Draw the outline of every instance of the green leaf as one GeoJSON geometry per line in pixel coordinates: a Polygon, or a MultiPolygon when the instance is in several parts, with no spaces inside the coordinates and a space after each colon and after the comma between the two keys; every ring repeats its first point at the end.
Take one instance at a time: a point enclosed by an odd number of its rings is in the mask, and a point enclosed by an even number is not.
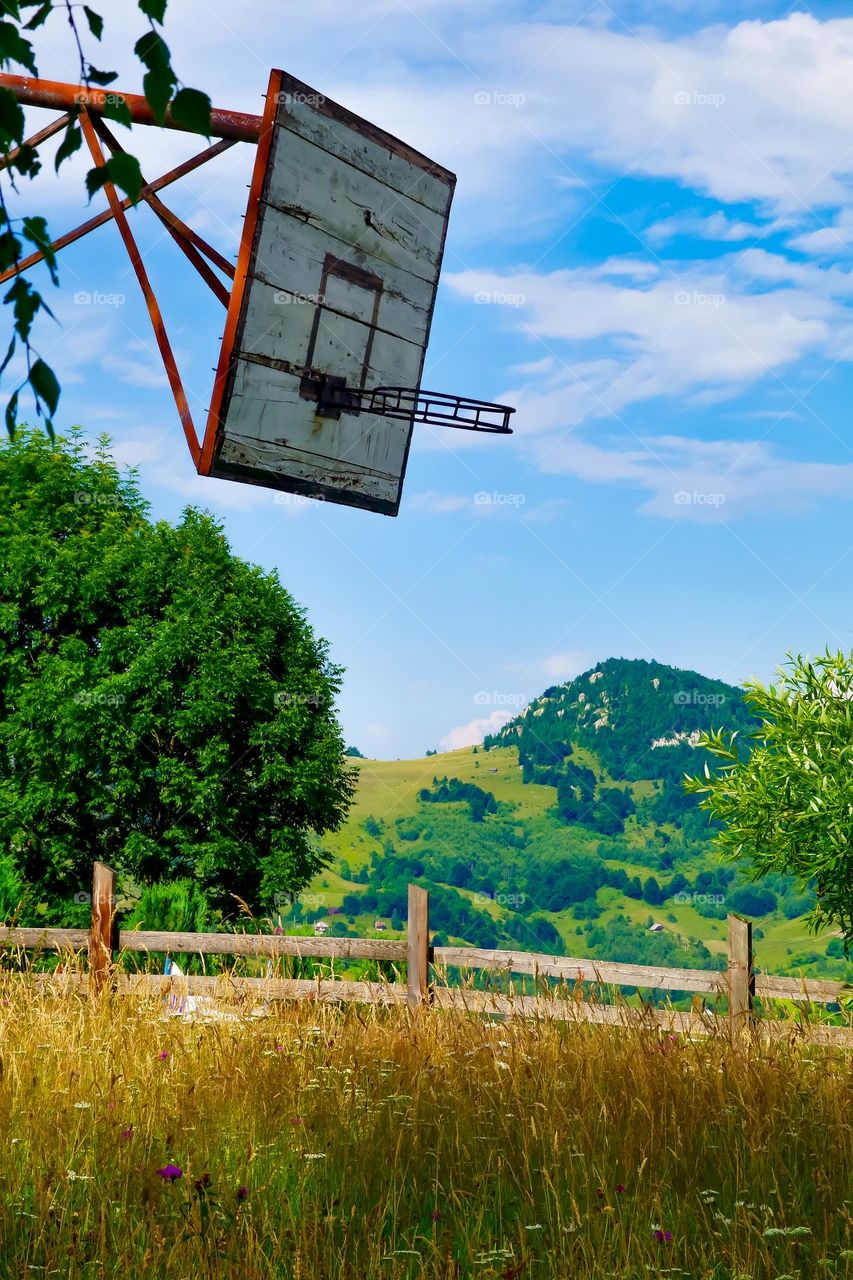
{"type": "Polygon", "coordinates": [[[0,64],[17,63],[23,66],[33,74],[37,76],[37,72],[32,45],[20,35],[18,28],[11,22],[0,22],[0,64]]]}
{"type": "Polygon", "coordinates": [[[88,5],[83,5],[83,10],[87,20],[90,32],[96,39],[100,41],[103,33],[104,21],[102,16],[93,10],[88,5]]]}
{"type": "Polygon", "coordinates": [[[158,67],[166,68],[170,67],[170,55],[168,47],[162,37],[154,31],[148,31],[139,39],[134,47],[134,51],[140,60],[149,70],[158,67]]]}
{"type": "Polygon", "coordinates": [[[54,6],[53,0],[45,0],[39,7],[36,12],[25,25],[24,30],[34,30],[43,25],[47,18],[50,14],[54,6]]]}
{"type": "Polygon", "coordinates": [[[85,183],[89,199],[109,181],[109,173],[106,164],[89,170],[86,175],[85,183]]]}
{"type": "Polygon", "coordinates": [[[10,230],[0,233],[0,271],[4,271],[15,263],[20,256],[21,244],[17,237],[10,230]]]}
{"type": "Polygon", "coordinates": [[[23,276],[17,276],[4,298],[4,302],[13,305],[14,324],[15,330],[24,343],[28,341],[33,319],[44,303],[40,295],[23,276]]]}
{"type": "Polygon", "coordinates": [[[211,99],[203,92],[189,88],[181,88],[171,102],[171,116],[175,122],[194,132],[210,137],[211,117],[211,99]]]}
{"type": "Polygon", "coordinates": [[[119,152],[111,157],[107,162],[107,167],[111,181],[129,196],[133,201],[137,200],[143,185],[143,180],[138,159],[126,152],[119,152]]]}
{"type": "Polygon", "coordinates": [[[158,122],[163,123],[167,108],[177,82],[175,75],[171,67],[169,50],[162,38],[155,32],[151,31],[140,38],[135,47],[135,52],[147,69],[142,83],[145,96],[158,122]]]}
{"type": "Polygon", "coordinates": [[[29,375],[29,381],[38,399],[43,400],[49,411],[50,418],[54,415],[58,404],[60,393],[60,387],[53,370],[39,357],[31,367],[29,375]]]}
{"type": "Polygon", "coordinates": [[[55,167],[58,172],[61,164],[79,149],[82,144],[82,131],[78,123],[74,120],[70,120],[62,141],[57,151],[55,159],[55,167]]]}
{"type": "Polygon", "coordinates": [[[104,87],[113,83],[118,77],[118,73],[111,71],[102,71],[96,68],[90,63],[87,69],[87,79],[98,86],[104,87]]]}
{"type": "Polygon", "coordinates": [[[135,202],[139,196],[143,183],[139,162],[137,158],[126,152],[119,152],[106,161],[105,165],[90,170],[86,176],[86,187],[90,197],[108,182],[119,188],[135,202]]]}
{"type": "Polygon", "coordinates": [[[20,143],[23,138],[25,125],[24,113],[11,90],[4,88],[0,88],[0,143],[5,151],[11,150],[13,144],[20,143]]]}
{"type": "Polygon", "coordinates": [[[0,367],[0,376],[4,372],[11,360],[16,350],[16,340],[14,335],[11,340],[5,357],[0,367]]]}
{"type": "Polygon", "coordinates": [[[7,432],[10,438],[14,440],[17,423],[17,411],[19,392],[16,390],[10,398],[6,406],[5,413],[5,423],[7,432]]]}
{"type": "Polygon", "coordinates": [[[146,16],[153,21],[162,24],[164,20],[167,4],[167,0],[138,0],[140,11],[146,16]]]}
{"type": "Polygon", "coordinates": [[[14,159],[9,167],[26,176],[32,177],[41,170],[41,162],[36,148],[25,143],[18,148],[14,159]]]}
{"type": "Polygon", "coordinates": [[[22,229],[24,237],[40,251],[48,268],[53,285],[59,285],[58,276],[56,268],[56,256],[52,248],[46,220],[43,216],[34,215],[23,218],[22,229]]]}
{"type": "Polygon", "coordinates": [[[129,128],[132,124],[130,111],[124,98],[117,94],[112,94],[107,96],[101,111],[103,118],[113,120],[129,128]]]}

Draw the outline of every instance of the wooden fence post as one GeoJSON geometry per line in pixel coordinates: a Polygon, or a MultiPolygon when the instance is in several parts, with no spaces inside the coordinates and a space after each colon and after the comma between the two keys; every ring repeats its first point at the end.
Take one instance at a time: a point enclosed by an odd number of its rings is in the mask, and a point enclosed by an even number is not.
{"type": "Polygon", "coordinates": [[[118,949],[118,935],[115,906],[115,872],[103,863],[95,862],[93,871],[92,912],[89,948],[90,992],[99,993],[108,986],[112,963],[112,952],[118,949]]]}
{"type": "Polygon", "coordinates": [[[752,922],[731,913],[728,917],[728,974],[729,996],[729,1025],[731,1034],[744,1029],[748,1029],[752,1022],[755,991],[755,979],[753,959],[752,922]]]}
{"type": "Polygon", "coordinates": [[[429,1001],[429,895],[428,891],[409,883],[408,890],[408,921],[407,925],[408,965],[408,1002],[410,1007],[417,1007],[429,1001]]]}

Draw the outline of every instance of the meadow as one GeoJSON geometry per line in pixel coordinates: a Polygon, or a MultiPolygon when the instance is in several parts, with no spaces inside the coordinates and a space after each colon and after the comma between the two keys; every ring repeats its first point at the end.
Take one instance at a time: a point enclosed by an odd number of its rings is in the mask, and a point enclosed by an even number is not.
{"type": "Polygon", "coordinates": [[[853,1276],[853,1075],[849,1054],[800,1041],[767,1044],[540,1021],[495,1021],[435,1010],[337,1008],[304,1001],[212,1022],[171,1016],[155,1001],[48,995],[12,979],[0,991],[0,1272],[2,1280],[243,1277],[247,1280],[408,1280],[449,1277],[646,1280],[650,1275],[710,1280],[782,1280],[853,1276]]]}

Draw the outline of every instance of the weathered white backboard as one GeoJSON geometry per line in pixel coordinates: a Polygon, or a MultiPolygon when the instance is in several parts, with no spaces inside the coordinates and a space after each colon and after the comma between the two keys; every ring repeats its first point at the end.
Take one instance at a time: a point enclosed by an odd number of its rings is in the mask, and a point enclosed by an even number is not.
{"type": "Polygon", "coordinates": [[[379,387],[419,388],[431,322],[455,177],[452,173],[283,72],[273,72],[257,161],[200,468],[203,473],[308,495],[393,515],[397,514],[412,428],[411,420],[388,417],[360,406],[331,408],[323,377],[345,381],[346,388],[364,391],[379,387]]]}

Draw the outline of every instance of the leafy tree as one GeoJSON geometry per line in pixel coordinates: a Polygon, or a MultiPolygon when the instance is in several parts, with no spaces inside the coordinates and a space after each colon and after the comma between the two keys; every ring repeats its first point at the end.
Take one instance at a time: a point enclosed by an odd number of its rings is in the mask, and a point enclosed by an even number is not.
{"type": "Polygon", "coordinates": [[[165,883],[161,882],[145,886],[138,901],[122,927],[129,929],[137,927],[144,930],[178,932],[206,932],[214,929],[218,921],[211,910],[204,892],[196,881],[183,878],[165,883]]]}
{"type": "Polygon", "coordinates": [[[0,854],[0,924],[16,912],[25,894],[25,887],[18,871],[11,858],[0,854]]]}
{"type": "Polygon", "coordinates": [[[365,758],[362,752],[356,746],[347,746],[345,753],[346,756],[352,758],[364,759],[365,758]]]}
{"type": "Polygon", "coordinates": [[[649,876],[646,880],[643,886],[643,897],[646,902],[651,905],[661,905],[665,900],[665,896],[658,882],[655,877],[649,876]]]}
{"type": "Polygon", "coordinates": [[[720,768],[685,780],[687,790],[702,797],[700,805],[723,824],[715,843],[728,856],[748,860],[755,878],[774,871],[792,876],[802,890],[816,884],[816,903],[808,921],[815,929],[831,923],[840,928],[847,944],[853,939],[853,656],[828,651],[818,659],[791,656],[778,674],[778,683],[766,687],[755,681],[747,684],[745,698],[759,724],[743,744],[735,733],[709,733],[703,743],[720,768]]]}
{"type": "MultiPolygon", "coordinates": [[[[82,146],[83,137],[80,122],[86,91],[113,84],[118,73],[97,68],[89,59],[84,44],[102,39],[106,20],[90,5],[80,5],[60,0],[3,0],[0,27],[0,68],[38,76],[35,52],[30,36],[56,15],[69,33],[83,91],[82,100],[73,107],[55,161],[56,170],[82,146]]],[[[42,166],[37,150],[25,143],[25,116],[11,89],[0,87],[0,151],[5,159],[0,181],[0,272],[19,265],[27,248],[41,251],[54,284],[59,280],[46,219],[34,210],[19,218],[9,212],[9,189],[17,191],[16,178],[34,178],[42,166]]],[[[172,66],[170,52],[161,33],[168,0],[136,0],[144,28],[133,49],[145,69],[142,88],[156,120],[162,124],[168,111],[174,121],[193,132],[210,134],[210,100],[203,92],[182,85],[172,66]]],[[[23,275],[17,274],[3,301],[13,309],[13,334],[0,373],[6,368],[20,342],[26,354],[26,376],[11,395],[6,407],[6,425],[10,435],[16,427],[19,395],[27,383],[34,397],[39,418],[44,415],[49,434],[61,391],[55,373],[30,343],[33,324],[40,312],[51,313],[42,295],[23,275]]],[[[143,185],[138,160],[125,149],[107,160],[103,167],[90,169],[85,181],[89,197],[109,180],[136,201],[143,185]]],[[[110,92],[100,114],[130,128],[131,118],[122,95],[110,92]]]]}
{"type": "Polygon", "coordinates": [[[0,445],[0,481],[5,497],[0,522],[0,840],[24,878],[50,896],[63,897],[89,887],[92,859],[103,859],[142,884],[191,877],[218,908],[232,907],[235,894],[253,906],[269,902],[275,892],[296,893],[327,860],[313,837],[338,826],[346,814],[354,785],[333,707],[341,673],[278,578],[234,557],[216,521],[190,507],[177,525],[151,522],[133,476],[121,477],[103,441],[94,459],[88,459],[81,438],[53,443],[39,431],[25,431],[0,445]]]}

